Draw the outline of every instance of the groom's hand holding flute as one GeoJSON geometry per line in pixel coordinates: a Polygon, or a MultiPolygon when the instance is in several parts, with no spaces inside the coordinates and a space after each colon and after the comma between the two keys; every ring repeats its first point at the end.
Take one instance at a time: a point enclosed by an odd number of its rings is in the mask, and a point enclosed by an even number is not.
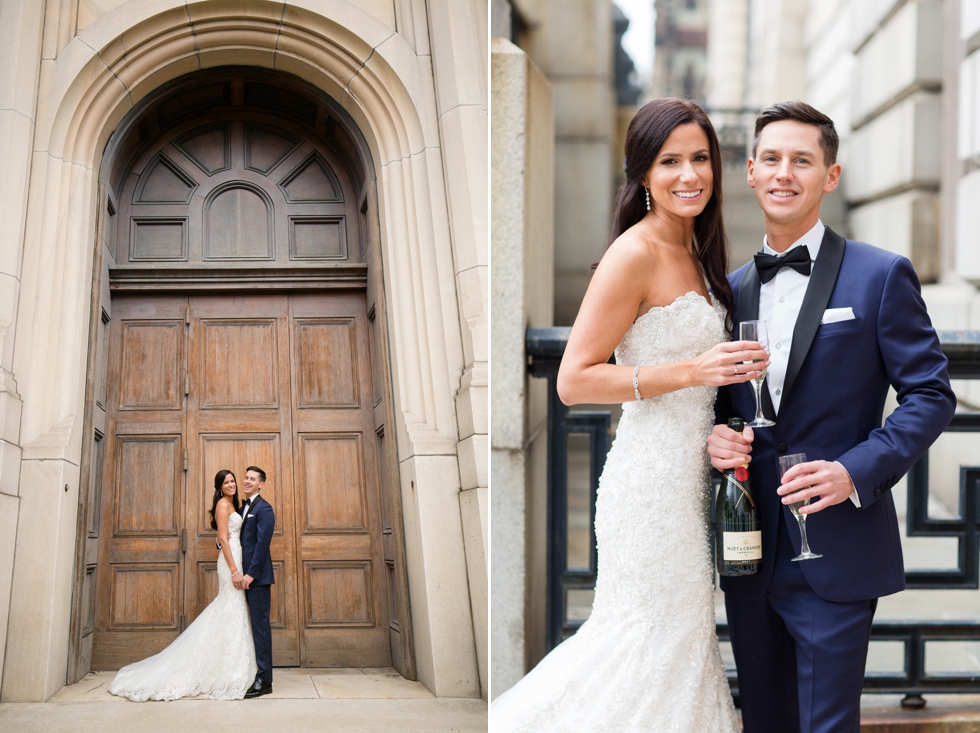
{"type": "MultiPolygon", "coordinates": [[[[777,490],[784,506],[810,498],[812,503],[799,509],[799,514],[812,514],[845,501],[855,490],[849,474],[840,463],[827,461],[811,461],[794,466],[784,474],[781,485],[777,490]]],[[[751,462],[751,451],[755,433],[747,425],[741,434],[724,425],[715,425],[708,439],[708,453],[713,467],[721,472],[735,468],[751,462]]]]}

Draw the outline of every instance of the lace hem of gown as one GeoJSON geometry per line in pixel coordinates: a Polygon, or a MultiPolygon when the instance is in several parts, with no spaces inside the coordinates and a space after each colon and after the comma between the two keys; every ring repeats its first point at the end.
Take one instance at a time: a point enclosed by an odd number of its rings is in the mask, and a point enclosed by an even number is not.
{"type": "MultiPolygon", "coordinates": [[[[108,689],[110,693],[135,701],[158,700],[167,701],[190,697],[224,700],[241,699],[254,680],[257,669],[248,611],[243,591],[235,589],[223,553],[219,553],[217,564],[219,594],[172,643],[158,654],[121,668],[108,689]]],[[[240,515],[232,514],[229,519],[229,542],[236,565],[241,566],[241,547],[238,536],[242,521],[240,515]]]]}

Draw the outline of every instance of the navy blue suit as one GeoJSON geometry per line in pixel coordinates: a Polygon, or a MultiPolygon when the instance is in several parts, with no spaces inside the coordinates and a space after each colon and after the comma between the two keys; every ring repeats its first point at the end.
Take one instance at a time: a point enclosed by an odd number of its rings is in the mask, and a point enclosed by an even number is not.
{"type": "Polygon", "coordinates": [[[249,610],[258,671],[256,677],[272,684],[272,636],[270,624],[271,596],[271,585],[275,583],[270,552],[270,544],[275,524],[275,514],[271,504],[257,495],[244,516],[241,532],[243,574],[254,578],[245,595],[249,610]]]}
{"type": "MultiPolygon", "coordinates": [[[[950,423],[955,407],[945,359],[920,294],[919,282],[909,260],[867,244],[845,240],[827,228],[796,323],[779,413],[775,416],[767,385],[763,390],[763,407],[776,427],[756,429],[749,472],[759,497],[763,544],[762,569],[755,575],[722,579],[739,677],[739,688],[746,733],[840,733],[858,730],[859,702],[871,622],[878,597],[904,590],[904,566],[894,503],[890,490],[950,423]],[[800,551],[800,538],[794,518],[776,493],[779,483],[777,456],[803,452],[809,460],[839,461],[849,472],[861,501],[860,510],[849,500],[809,516],[807,526],[811,548],[823,558],[794,563],[789,560],[800,551]],[[852,307],[855,319],[820,325],[825,309],[852,307]],[[889,385],[896,389],[899,407],[881,424],[889,385]]],[[[736,299],[735,334],[740,321],[758,318],[760,281],[753,261],[730,275],[736,299]]],[[[733,415],[752,417],[756,408],[749,383],[720,388],[715,410],[719,424],[733,415]]]]}

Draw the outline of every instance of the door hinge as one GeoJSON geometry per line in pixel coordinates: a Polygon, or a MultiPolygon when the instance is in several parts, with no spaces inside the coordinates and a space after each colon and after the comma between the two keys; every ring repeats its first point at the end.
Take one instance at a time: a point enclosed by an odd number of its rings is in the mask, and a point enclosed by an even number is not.
{"type": "Polygon", "coordinates": [[[182,448],[182,466],[184,471],[188,471],[188,453],[186,448],[182,448]]]}
{"type": "Polygon", "coordinates": [[[181,530],[181,541],[180,539],[181,547],[181,552],[186,554],[187,546],[187,535],[186,528],[181,530]]]}
{"type": "Polygon", "coordinates": [[[191,321],[190,316],[190,305],[187,301],[184,308],[184,323],[189,326],[191,321]]]}
{"type": "Polygon", "coordinates": [[[185,396],[189,395],[191,387],[191,375],[187,372],[184,379],[184,392],[185,396]]]}
{"type": "Polygon", "coordinates": [[[186,624],[186,618],[184,614],[179,615],[179,629],[181,633],[185,630],[186,624]]]}

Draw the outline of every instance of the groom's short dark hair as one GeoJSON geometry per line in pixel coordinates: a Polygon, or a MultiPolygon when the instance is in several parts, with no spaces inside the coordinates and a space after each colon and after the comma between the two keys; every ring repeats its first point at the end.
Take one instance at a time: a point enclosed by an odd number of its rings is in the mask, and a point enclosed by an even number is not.
{"type": "Polygon", "coordinates": [[[247,466],[246,473],[250,471],[257,473],[260,478],[260,482],[266,482],[266,475],[265,471],[260,468],[256,466],[247,466]]]}
{"type": "Polygon", "coordinates": [[[751,155],[755,158],[762,131],[765,126],[774,122],[785,120],[792,120],[816,126],[821,131],[820,144],[824,153],[825,163],[828,167],[835,164],[839,145],[839,137],[832,119],[815,108],[799,100],[775,103],[763,110],[756,120],[751,155]]]}

